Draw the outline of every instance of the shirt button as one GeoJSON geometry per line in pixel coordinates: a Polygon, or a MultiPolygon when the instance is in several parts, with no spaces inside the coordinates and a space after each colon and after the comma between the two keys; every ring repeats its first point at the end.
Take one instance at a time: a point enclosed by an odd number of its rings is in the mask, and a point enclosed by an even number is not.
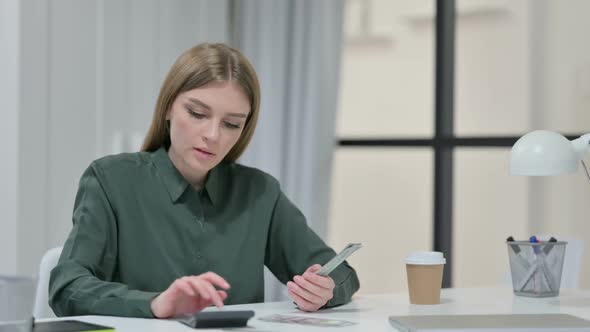
{"type": "Polygon", "coordinates": [[[199,251],[196,256],[198,259],[201,259],[202,257],[201,253],[199,251]]]}

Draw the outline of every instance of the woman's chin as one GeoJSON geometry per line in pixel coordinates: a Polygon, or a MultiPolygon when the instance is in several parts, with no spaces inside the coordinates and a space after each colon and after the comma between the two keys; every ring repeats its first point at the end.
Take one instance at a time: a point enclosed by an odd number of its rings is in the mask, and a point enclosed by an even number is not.
{"type": "Polygon", "coordinates": [[[197,158],[191,158],[190,166],[193,170],[201,172],[207,172],[213,168],[218,164],[218,162],[217,158],[205,160],[201,160],[197,158]]]}

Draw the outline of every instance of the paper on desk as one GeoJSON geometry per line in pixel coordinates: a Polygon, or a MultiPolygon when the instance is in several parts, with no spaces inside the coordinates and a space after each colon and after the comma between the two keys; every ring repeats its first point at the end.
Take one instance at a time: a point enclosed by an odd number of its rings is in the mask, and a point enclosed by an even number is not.
{"type": "Polygon", "coordinates": [[[346,326],[355,325],[356,323],[348,321],[342,320],[326,319],[322,318],[310,317],[297,316],[287,315],[280,315],[276,314],[274,315],[264,316],[257,319],[267,322],[283,323],[292,324],[309,325],[323,327],[342,327],[346,326]]]}

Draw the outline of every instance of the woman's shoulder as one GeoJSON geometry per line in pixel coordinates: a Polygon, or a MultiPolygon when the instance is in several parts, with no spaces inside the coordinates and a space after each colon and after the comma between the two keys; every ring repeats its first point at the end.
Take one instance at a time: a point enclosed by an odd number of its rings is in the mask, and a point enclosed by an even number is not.
{"type": "Polygon", "coordinates": [[[96,171],[110,173],[115,173],[121,171],[126,173],[130,171],[136,171],[140,168],[145,167],[150,167],[152,163],[152,160],[149,152],[134,152],[132,153],[123,153],[104,156],[93,161],[90,167],[95,169],[96,171]]]}
{"type": "Polygon", "coordinates": [[[231,177],[232,178],[240,182],[246,182],[258,184],[264,184],[269,185],[275,187],[279,187],[279,181],[272,175],[260,169],[253,167],[237,163],[228,163],[226,166],[231,177]]]}

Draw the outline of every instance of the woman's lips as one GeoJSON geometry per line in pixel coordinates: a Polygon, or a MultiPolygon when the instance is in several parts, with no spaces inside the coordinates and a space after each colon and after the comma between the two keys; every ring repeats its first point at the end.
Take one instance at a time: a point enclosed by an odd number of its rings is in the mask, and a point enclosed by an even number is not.
{"type": "Polygon", "coordinates": [[[216,155],[206,150],[201,149],[197,148],[194,148],[194,150],[196,154],[199,159],[210,159],[214,157],[216,155]]]}

